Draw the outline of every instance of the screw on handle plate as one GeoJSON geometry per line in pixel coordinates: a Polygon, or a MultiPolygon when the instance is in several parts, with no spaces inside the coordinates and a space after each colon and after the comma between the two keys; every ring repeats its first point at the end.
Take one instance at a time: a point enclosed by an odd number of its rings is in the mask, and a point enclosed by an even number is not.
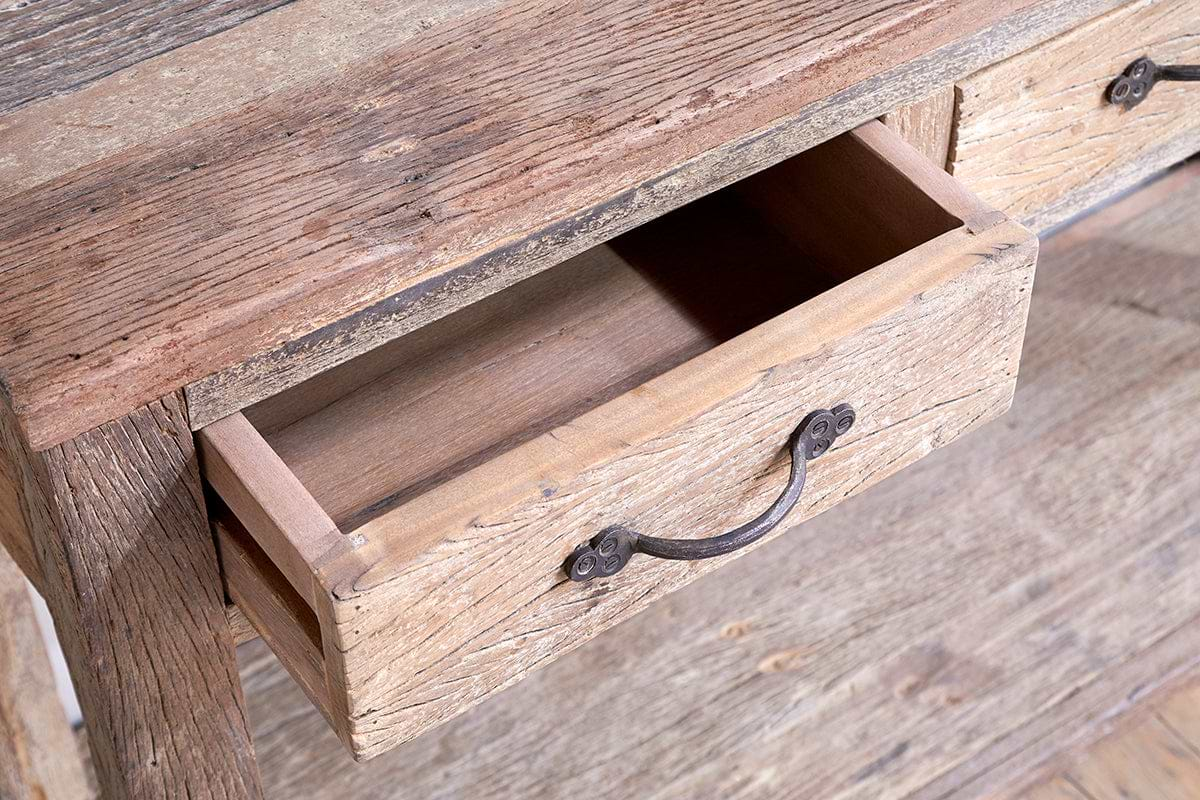
{"type": "Polygon", "coordinates": [[[1147,57],[1140,57],[1129,64],[1108,86],[1105,96],[1109,103],[1120,106],[1126,110],[1131,109],[1141,103],[1148,95],[1156,83],[1163,81],[1200,81],[1200,65],[1159,65],[1147,57]]]}
{"type": "Polygon", "coordinates": [[[806,463],[819,457],[829,450],[837,438],[851,429],[857,416],[849,404],[841,404],[830,410],[822,409],[809,413],[792,433],[789,442],[792,463],[789,480],[782,493],[763,514],[731,531],[717,536],[701,539],[667,539],[643,535],[619,525],[606,528],[575,549],[565,562],[564,569],[573,581],[588,581],[597,577],[608,577],[620,571],[636,553],[672,560],[695,560],[714,557],[735,551],[756,541],[778,525],[797,503],[803,489],[807,472],[806,463]]]}

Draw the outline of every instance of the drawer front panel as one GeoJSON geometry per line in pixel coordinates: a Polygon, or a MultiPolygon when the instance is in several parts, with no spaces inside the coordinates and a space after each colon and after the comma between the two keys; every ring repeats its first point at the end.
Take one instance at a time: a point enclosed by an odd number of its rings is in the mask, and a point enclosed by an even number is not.
{"type": "Polygon", "coordinates": [[[1103,96],[1108,85],[1131,61],[1145,54],[1160,64],[1200,64],[1200,0],[1131,3],[1024,53],[974,74],[957,86],[957,123],[950,158],[951,172],[985,202],[1038,229],[1046,229],[1200,149],[1200,84],[1159,82],[1145,101],[1128,112],[1108,103],[1103,96]]]}
{"type": "MultiPolygon", "coordinates": [[[[616,577],[587,584],[569,582],[559,566],[574,547],[612,523],[670,537],[710,535],[742,523],[772,502],[787,478],[786,437],[808,410],[847,401],[859,412],[855,428],[809,468],[808,484],[788,526],[833,506],[1007,409],[1013,392],[1036,250],[1026,231],[1007,222],[978,235],[961,232],[956,255],[942,259],[920,249],[756,330],[730,355],[689,365],[406,506],[401,519],[385,517],[358,530],[367,543],[327,570],[336,638],[325,650],[342,662],[353,746],[364,756],[387,749],[458,713],[725,561],[669,562],[637,557],[616,577]],[[399,552],[389,544],[398,526],[413,545],[399,552]]],[[[791,535],[803,547],[803,529],[791,535]]]]}
{"type": "MultiPolygon", "coordinates": [[[[712,538],[758,516],[779,496],[791,472],[789,437],[810,412],[849,403],[858,418],[809,468],[797,505],[753,547],[854,495],[1006,410],[1013,394],[1038,245],[1030,231],[985,206],[879,123],[871,123],[499,295],[320,381],[199,431],[205,476],[230,511],[216,523],[230,593],[359,759],[378,754],[461,712],[745,550],[697,561],[669,561],[638,554],[615,576],[573,582],[563,568],[574,549],[614,526],[669,540],[712,538]]],[[[792,546],[804,547],[804,528],[789,534],[792,546]]]]}

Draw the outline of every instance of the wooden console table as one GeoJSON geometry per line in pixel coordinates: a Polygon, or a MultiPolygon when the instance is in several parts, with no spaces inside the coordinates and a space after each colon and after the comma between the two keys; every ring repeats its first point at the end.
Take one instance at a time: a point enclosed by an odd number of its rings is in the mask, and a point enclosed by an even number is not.
{"type": "Polygon", "coordinates": [[[1164,63],[1200,63],[1200,3],[1042,0],[812,3],[519,3],[495,0],[369,6],[344,0],[242,1],[210,6],[41,0],[0,12],[0,193],[0,542],[49,603],[81,699],[94,763],[108,797],[261,797],[233,645],[262,635],[356,758],[370,758],[445,721],[728,559],[662,562],[637,554],[618,576],[602,534],[620,528],[620,548],[722,532],[766,509],[793,471],[768,528],[813,516],[1005,410],[1012,395],[1037,247],[1035,234],[1200,149],[1200,89],[1164,82],[1136,109],[1110,104],[1104,89],[1138,55],[1164,63]]]}

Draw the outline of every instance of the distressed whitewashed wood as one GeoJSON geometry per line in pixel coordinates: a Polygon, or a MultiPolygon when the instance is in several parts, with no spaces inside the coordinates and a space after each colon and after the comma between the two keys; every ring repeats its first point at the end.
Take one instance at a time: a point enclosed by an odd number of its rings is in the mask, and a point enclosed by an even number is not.
{"type": "Polygon", "coordinates": [[[1200,475],[1190,467],[1200,442],[1193,411],[1200,403],[1200,362],[1195,349],[1200,268],[1199,186],[1184,183],[1102,214],[1044,243],[1015,404],[1006,417],[659,603],[450,723],[365,764],[351,764],[334,735],[260,644],[244,649],[243,671],[267,791],[282,797],[441,800],[523,797],[671,800],[682,797],[769,800],[792,796],[849,800],[1028,798],[1018,790],[1045,760],[1107,728],[1110,722],[1200,666],[1196,514],[1200,475]],[[1124,435],[1130,420],[1152,420],[1134,439],[1124,435]],[[1142,281],[1152,252],[1154,281],[1142,281]]]}
{"type": "Polygon", "coordinates": [[[1028,51],[986,69],[960,82],[956,134],[950,158],[952,173],[988,203],[1041,230],[1075,214],[1200,149],[1200,94],[1195,83],[1160,83],[1144,103],[1128,112],[1108,104],[1102,96],[1109,82],[1137,57],[1147,55],[1160,63],[1200,63],[1200,3],[1195,0],[1142,0],[1129,4],[1028,51]]]}

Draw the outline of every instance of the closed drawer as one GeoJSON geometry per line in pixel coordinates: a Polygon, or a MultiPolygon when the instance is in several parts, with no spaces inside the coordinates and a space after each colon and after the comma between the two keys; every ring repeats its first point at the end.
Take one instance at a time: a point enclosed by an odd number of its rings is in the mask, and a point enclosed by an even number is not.
{"type": "Polygon", "coordinates": [[[1128,4],[1035,48],[986,69],[961,82],[957,89],[957,122],[950,158],[951,173],[985,202],[1040,230],[1062,221],[1114,193],[1131,186],[1147,176],[1200,150],[1200,84],[1163,82],[1156,85],[1143,103],[1127,111],[1107,102],[1104,94],[1110,82],[1137,57],[1146,56],[1161,64],[1200,64],[1200,0],[1170,0],[1128,4]]]}
{"type": "MultiPolygon", "coordinates": [[[[878,123],[871,123],[612,241],[199,432],[204,475],[228,510],[215,516],[230,593],[358,758],[370,757],[446,720],[732,557],[677,562],[638,554],[614,576],[573,582],[564,565],[580,546],[614,525],[672,540],[705,537],[734,528],[770,506],[790,477],[790,434],[811,411],[850,403],[858,421],[811,463],[799,501],[766,538],[827,509],[1006,410],[1014,388],[1037,246],[1029,231],[982,205],[878,123]]],[[[791,534],[792,546],[804,546],[803,528],[791,534]]]]}

